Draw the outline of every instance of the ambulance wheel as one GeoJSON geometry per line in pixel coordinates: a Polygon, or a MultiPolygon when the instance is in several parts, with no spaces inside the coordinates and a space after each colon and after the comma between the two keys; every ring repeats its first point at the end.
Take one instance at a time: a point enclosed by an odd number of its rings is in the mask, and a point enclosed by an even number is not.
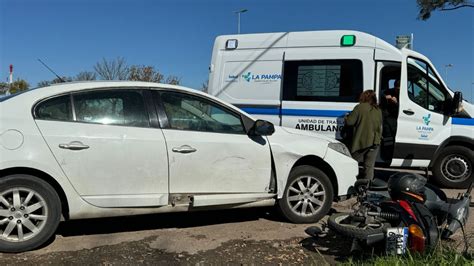
{"type": "Polygon", "coordinates": [[[281,212],[288,220],[294,223],[313,223],[318,221],[326,215],[330,209],[333,199],[333,188],[329,178],[323,171],[311,166],[304,165],[296,167],[291,171],[284,193],[283,197],[278,201],[278,205],[281,212]]]}
{"type": "Polygon", "coordinates": [[[449,188],[466,188],[472,182],[473,176],[473,164],[474,152],[469,147],[459,146],[448,146],[440,153],[433,165],[433,175],[435,182],[444,187],[449,188]]]}

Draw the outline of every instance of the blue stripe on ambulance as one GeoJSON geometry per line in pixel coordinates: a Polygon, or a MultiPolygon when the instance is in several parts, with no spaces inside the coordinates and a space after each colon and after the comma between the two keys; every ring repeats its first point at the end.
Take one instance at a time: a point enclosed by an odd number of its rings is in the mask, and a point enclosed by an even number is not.
{"type": "MultiPolygon", "coordinates": [[[[351,111],[341,110],[319,110],[297,109],[281,109],[281,114],[288,116],[309,116],[332,117],[340,117],[351,111]]],[[[250,114],[271,115],[280,115],[280,108],[276,107],[270,108],[241,107],[242,110],[250,114]]]]}
{"type": "Polygon", "coordinates": [[[455,125],[461,125],[474,126],[474,119],[472,118],[459,118],[453,117],[452,120],[452,124],[455,125]]]}
{"type": "MultiPolygon", "coordinates": [[[[332,117],[340,117],[344,115],[350,111],[343,110],[320,110],[298,109],[281,109],[281,114],[288,116],[309,116],[332,117]]],[[[251,107],[241,107],[242,110],[250,114],[263,115],[280,115],[280,108],[276,107],[261,108],[251,107]]],[[[474,126],[474,118],[458,118],[454,117],[452,120],[452,125],[461,125],[474,126]]]]}

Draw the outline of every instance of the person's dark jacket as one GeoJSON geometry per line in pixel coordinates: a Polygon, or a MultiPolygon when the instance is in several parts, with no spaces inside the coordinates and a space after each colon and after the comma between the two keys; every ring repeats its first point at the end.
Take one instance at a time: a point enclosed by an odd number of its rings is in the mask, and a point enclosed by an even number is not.
{"type": "Polygon", "coordinates": [[[371,147],[375,145],[380,145],[381,141],[382,133],[382,113],[380,108],[372,106],[368,103],[359,103],[353,110],[346,118],[345,121],[346,125],[353,127],[353,131],[350,150],[352,154],[356,151],[371,147]]]}

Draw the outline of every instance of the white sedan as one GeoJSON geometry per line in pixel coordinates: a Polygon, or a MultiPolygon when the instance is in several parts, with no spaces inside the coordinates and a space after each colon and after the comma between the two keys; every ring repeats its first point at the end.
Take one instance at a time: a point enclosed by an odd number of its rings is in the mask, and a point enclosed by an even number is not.
{"type": "Polygon", "coordinates": [[[358,172],[357,164],[342,143],[316,134],[274,126],[267,121],[257,120],[233,106],[199,91],[171,85],[128,81],[124,82],[92,82],[68,83],[35,89],[0,99],[0,252],[19,252],[37,248],[51,238],[61,220],[224,208],[239,208],[277,205],[288,220],[297,223],[310,223],[321,219],[329,210],[332,202],[347,193],[358,172]]]}

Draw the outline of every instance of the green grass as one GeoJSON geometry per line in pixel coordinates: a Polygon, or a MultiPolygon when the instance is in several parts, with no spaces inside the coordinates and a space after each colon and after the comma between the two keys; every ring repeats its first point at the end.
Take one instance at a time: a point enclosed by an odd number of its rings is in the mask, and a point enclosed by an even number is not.
{"type": "Polygon", "coordinates": [[[409,266],[432,265],[474,265],[473,256],[464,256],[454,250],[452,251],[434,252],[434,253],[422,255],[416,254],[408,254],[404,256],[380,256],[374,257],[364,261],[351,259],[342,265],[378,265],[409,266]]]}
{"type": "Polygon", "coordinates": [[[375,255],[370,258],[350,258],[345,262],[341,265],[368,265],[409,266],[434,265],[447,265],[451,266],[464,265],[474,265],[474,254],[471,252],[467,254],[463,254],[459,249],[459,247],[449,246],[445,243],[439,245],[436,249],[430,252],[426,252],[425,254],[413,253],[409,253],[404,255],[392,256],[375,255]]]}

